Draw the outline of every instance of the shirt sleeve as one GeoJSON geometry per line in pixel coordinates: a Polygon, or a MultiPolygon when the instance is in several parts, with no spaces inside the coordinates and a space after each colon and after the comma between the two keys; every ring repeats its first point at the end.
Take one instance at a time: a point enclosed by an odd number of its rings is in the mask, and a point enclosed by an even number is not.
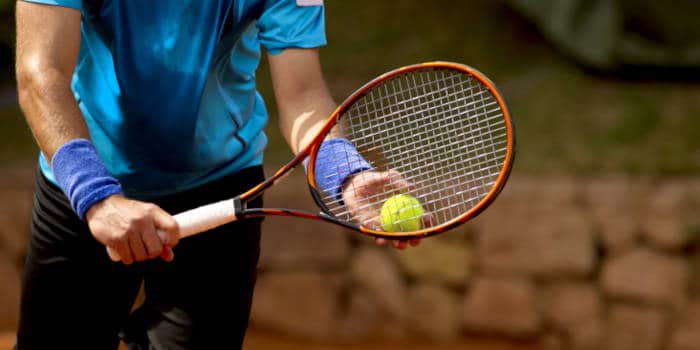
{"type": "Polygon", "coordinates": [[[83,0],[22,0],[22,1],[40,4],[59,6],[71,8],[82,11],[83,9],[83,0]]]}
{"type": "Polygon", "coordinates": [[[326,45],[324,7],[321,0],[281,0],[275,1],[267,0],[257,25],[260,31],[259,37],[262,44],[270,54],[277,54],[289,47],[310,48],[326,45]]]}

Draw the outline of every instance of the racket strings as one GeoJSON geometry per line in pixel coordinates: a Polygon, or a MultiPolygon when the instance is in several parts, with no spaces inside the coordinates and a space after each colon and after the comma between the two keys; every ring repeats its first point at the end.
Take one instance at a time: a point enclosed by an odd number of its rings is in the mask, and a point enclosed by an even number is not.
{"type": "MultiPolygon", "coordinates": [[[[419,105],[405,106],[400,109],[393,109],[383,117],[386,118],[399,117],[395,120],[393,120],[391,124],[387,123],[381,132],[390,132],[407,128],[407,121],[411,120],[410,118],[423,113],[427,113],[435,108],[434,103],[440,103],[440,101],[451,101],[455,108],[463,109],[471,107],[476,103],[471,96],[464,96],[460,97],[454,94],[448,94],[436,95],[435,92],[429,92],[429,96],[424,96],[430,98],[435,98],[436,102],[427,101],[419,105]],[[464,102],[463,106],[455,104],[464,102]]],[[[365,128],[354,128],[355,133],[368,133],[367,137],[372,137],[371,132],[376,129],[372,124],[368,124],[365,128]]],[[[355,105],[350,111],[358,114],[367,113],[368,109],[355,105]]],[[[490,112],[500,113],[501,109],[495,100],[488,104],[494,107],[490,112]]],[[[488,91],[481,91],[473,93],[477,95],[491,93],[488,91]]],[[[428,119],[432,115],[428,115],[422,119],[428,119]]],[[[413,122],[421,122],[414,119],[413,122]]],[[[446,111],[450,113],[455,111],[446,111]]],[[[478,116],[471,116],[474,118],[478,116]]]]}
{"type": "Polygon", "coordinates": [[[439,103],[439,102],[438,101],[438,103],[439,103]]]}
{"type": "MultiPolygon", "coordinates": [[[[468,144],[475,146],[487,144],[483,147],[492,147],[492,145],[484,143],[481,135],[472,135],[468,132],[461,136],[467,136],[460,140],[451,140],[451,143],[446,143],[443,135],[436,135],[434,131],[428,132],[421,131],[417,133],[413,133],[413,137],[423,138],[427,143],[419,150],[407,147],[397,147],[392,151],[396,157],[390,160],[395,163],[402,163],[409,160],[400,156],[413,157],[419,159],[423,159],[428,154],[415,154],[415,152],[423,150],[422,153],[433,152],[444,152],[451,149],[453,152],[457,150],[462,151],[467,151],[466,156],[471,155],[478,156],[484,154],[485,148],[469,147],[463,145],[468,144]],[[460,148],[455,150],[455,146],[460,148]]],[[[368,144],[360,143],[356,145],[359,148],[366,148],[369,152],[374,148],[381,148],[372,143],[368,144]]],[[[457,128],[462,121],[452,118],[450,123],[442,128],[453,127],[457,128]]],[[[498,112],[500,114],[488,117],[489,121],[494,121],[491,119],[501,119],[500,108],[488,111],[488,113],[498,112]]],[[[390,134],[400,132],[406,132],[397,128],[392,128],[385,131],[390,134]]],[[[506,128],[504,125],[499,128],[492,130],[492,132],[505,132],[506,128]]],[[[404,128],[406,123],[403,119],[409,118],[409,115],[405,114],[399,122],[403,122],[404,128]]],[[[498,143],[504,145],[508,144],[505,138],[498,143]]],[[[453,109],[445,112],[460,112],[453,109]]],[[[456,135],[458,131],[452,131],[452,136],[456,135]]],[[[364,138],[367,140],[374,141],[372,138],[364,138]]],[[[422,119],[427,119],[433,116],[427,116],[422,119]]],[[[499,151],[506,151],[502,147],[499,151]]],[[[377,136],[369,134],[368,137],[377,136]]],[[[367,130],[357,130],[363,132],[367,130]]],[[[469,122],[476,122],[471,120],[469,122]]]]}
{"type": "MultiPolygon", "coordinates": [[[[435,138],[434,132],[426,130],[416,130],[418,131],[412,135],[415,137],[430,137],[435,138]]],[[[402,132],[406,129],[406,125],[400,125],[385,131],[390,133],[394,132],[402,132]]],[[[500,113],[500,108],[495,108],[488,111],[490,113],[500,113]]],[[[462,121],[454,120],[450,123],[455,126],[459,125],[462,121]]],[[[502,118],[500,115],[496,114],[487,118],[496,119],[502,118]]],[[[445,112],[454,113],[454,112],[458,113],[462,112],[462,110],[453,110],[445,112]]],[[[359,144],[358,147],[371,146],[371,144],[359,144]]],[[[381,133],[377,133],[373,136],[377,136],[381,133]]],[[[505,126],[503,126],[503,127],[505,131],[505,126]]],[[[367,131],[370,132],[369,128],[367,131]]],[[[362,132],[361,130],[357,132],[362,132]]],[[[372,136],[371,134],[367,136],[372,136]]],[[[384,131],[381,132],[384,133],[384,131]]]]}
{"type": "MultiPolygon", "coordinates": [[[[352,188],[362,200],[354,209],[378,209],[387,198],[399,193],[409,193],[418,199],[430,215],[431,226],[443,224],[463,214],[478,204],[493,188],[505,162],[508,140],[504,115],[499,103],[488,88],[466,73],[443,69],[427,69],[407,73],[386,81],[370,90],[353,104],[338,120],[345,136],[377,171],[396,170],[411,187],[398,187],[388,182],[384,188],[368,196],[362,188],[352,188]]],[[[340,198],[330,192],[322,194],[322,200],[335,216],[351,222],[353,217],[340,198]]],[[[345,154],[334,154],[336,158],[349,160],[345,154]]]]}
{"type": "MultiPolygon", "coordinates": [[[[443,188],[440,189],[443,191],[452,191],[453,197],[460,196],[461,200],[461,203],[469,203],[481,199],[478,189],[480,184],[486,185],[490,188],[496,182],[483,183],[487,178],[481,178],[475,179],[477,183],[473,185],[474,186],[465,191],[463,183],[460,183],[461,178],[458,178],[453,181],[454,183],[443,188]],[[470,193],[476,193],[469,197],[464,196],[470,193]]],[[[357,208],[361,210],[364,209],[373,208],[377,202],[382,201],[386,199],[386,193],[381,193],[370,197],[366,197],[366,204],[357,208]]],[[[425,205],[438,204],[434,199],[433,202],[421,203],[425,205]]],[[[453,198],[447,198],[449,202],[453,198]]]]}
{"type": "MultiPolygon", "coordinates": [[[[445,143],[443,138],[437,138],[425,141],[430,143],[426,144],[421,150],[410,149],[408,148],[397,150],[397,152],[391,160],[395,162],[405,162],[419,155],[427,155],[427,150],[434,152],[440,152],[448,150],[454,151],[458,150],[467,152],[466,156],[470,155],[475,158],[483,156],[483,152],[487,150],[493,150],[493,145],[485,143],[481,140],[480,137],[470,137],[463,139],[468,142],[472,141],[475,147],[467,147],[460,142],[458,145],[456,142],[449,143],[445,143]],[[420,154],[416,154],[417,151],[421,152],[420,154]]],[[[503,140],[497,141],[494,144],[506,146],[507,144],[507,140],[503,140]]],[[[505,150],[505,148],[495,149],[496,152],[505,150]]],[[[505,131],[505,127],[500,129],[503,129],[501,130],[505,131]]]]}

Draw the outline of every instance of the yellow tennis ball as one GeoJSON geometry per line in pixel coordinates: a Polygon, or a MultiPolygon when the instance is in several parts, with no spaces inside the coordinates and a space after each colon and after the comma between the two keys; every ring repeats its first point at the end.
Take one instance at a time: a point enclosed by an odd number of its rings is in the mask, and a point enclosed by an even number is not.
{"type": "Polygon", "coordinates": [[[422,217],[424,213],[424,209],[418,200],[412,196],[404,194],[400,194],[391,197],[382,204],[380,222],[383,230],[389,232],[403,232],[420,230],[422,227],[422,217]]]}

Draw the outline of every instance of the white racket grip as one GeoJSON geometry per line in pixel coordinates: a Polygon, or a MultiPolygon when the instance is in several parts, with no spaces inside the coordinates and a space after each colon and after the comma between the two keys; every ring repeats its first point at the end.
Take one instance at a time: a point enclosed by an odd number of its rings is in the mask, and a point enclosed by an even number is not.
{"type": "MultiPolygon", "coordinates": [[[[181,239],[187,237],[194,235],[237,220],[235,207],[232,199],[225,200],[209,204],[174,215],[174,218],[177,222],[179,226],[179,235],[181,239]]],[[[120,257],[108,246],[107,251],[110,258],[114,261],[121,261],[120,257]]],[[[164,240],[165,233],[159,229],[157,233],[162,240],[164,240]]]]}
{"type": "Polygon", "coordinates": [[[179,225],[180,231],[180,238],[184,238],[196,234],[203,232],[236,220],[234,201],[230,199],[202,206],[180,213],[174,216],[179,225]]]}

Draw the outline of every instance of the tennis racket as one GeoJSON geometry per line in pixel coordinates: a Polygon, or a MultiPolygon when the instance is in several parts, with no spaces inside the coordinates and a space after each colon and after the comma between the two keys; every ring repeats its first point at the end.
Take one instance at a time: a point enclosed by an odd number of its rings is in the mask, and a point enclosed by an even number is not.
{"type": "MultiPolygon", "coordinates": [[[[490,80],[474,68],[452,62],[429,62],[402,67],[378,76],[350,95],[330,116],[313,140],[293,159],[264,181],[237,197],[191,209],[174,216],[179,225],[181,239],[236,220],[265,216],[291,216],[321,220],[346,227],[367,235],[392,239],[414,239],[442,233],[477,216],[494,201],[506,183],[514,162],[515,146],[514,125],[504,99],[490,80]],[[367,172],[395,174],[406,186],[386,185],[378,188],[374,187],[349,209],[339,194],[349,191],[368,192],[362,188],[323,188],[324,179],[317,177],[318,168],[326,168],[324,176],[329,176],[326,162],[331,161],[341,167],[353,167],[358,158],[373,168],[367,172]],[[317,213],[290,209],[249,207],[248,203],[276,183],[293,169],[303,163],[308,156],[307,178],[310,191],[320,209],[317,213]],[[409,194],[423,205],[421,224],[406,230],[385,231],[376,225],[356,218],[354,214],[360,210],[378,210],[387,199],[400,193],[409,194]],[[358,154],[318,154],[325,142],[339,134],[353,146],[358,154]]],[[[108,248],[112,260],[118,260],[118,256],[108,248]]],[[[353,176],[363,176],[365,172],[353,176]]]]}

